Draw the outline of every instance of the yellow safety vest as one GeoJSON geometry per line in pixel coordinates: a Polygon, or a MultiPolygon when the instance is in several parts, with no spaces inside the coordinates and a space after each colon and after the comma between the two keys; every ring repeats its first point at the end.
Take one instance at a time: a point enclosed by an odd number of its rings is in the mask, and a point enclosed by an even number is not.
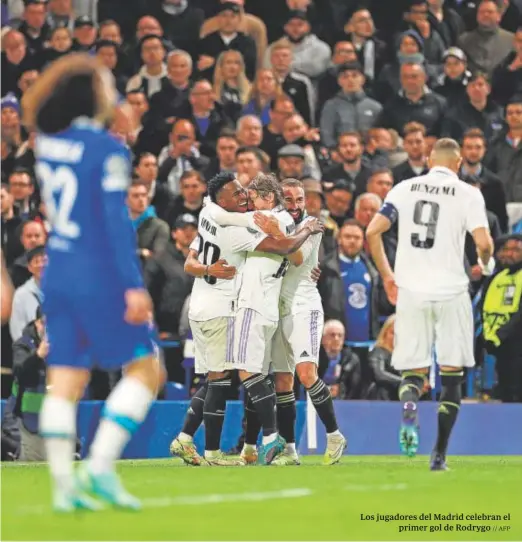
{"type": "Polygon", "coordinates": [[[496,346],[500,346],[500,340],[497,335],[498,330],[508,322],[514,313],[518,312],[522,294],[522,269],[512,274],[509,269],[505,269],[495,276],[488,287],[485,297],[483,308],[483,333],[485,340],[493,342],[496,346]]]}

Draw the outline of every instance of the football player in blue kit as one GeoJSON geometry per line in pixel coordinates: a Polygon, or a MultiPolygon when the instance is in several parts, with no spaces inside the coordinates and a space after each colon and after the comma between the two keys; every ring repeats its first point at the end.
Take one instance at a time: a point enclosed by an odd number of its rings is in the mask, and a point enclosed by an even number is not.
{"type": "Polygon", "coordinates": [[[66,56],[52,64],[24,97],[23,106],[26,127],[37,132],[35,151],[36,171],[52,230],[47,245],[48,265],[42,284],[50,350],[47,362],[48,391],[40,413],[40,430],[44,439],[53,485],[53,505],[56,511],[69,512],[79,508],[96,510],[103,507],[101,501],[123,508],[138,509],[141,503],[123,488],[115,471],[115,464],[135,431],[140,427],[164,379],[164,371],[158,360],[149,323],[152,312],[151,300],[144,286],[136,253],[136,237],[124,202],[130,177],[130,158],[124,146],[110,135],[107,128],[116,111],[116,92],[111,73],[86,54],[75,54],[66,56]],[[83,395],[94,362],[105,371],[123,367],[123,376],[106,401],[98,428],[87,458],[75,473],[72,462],[75,449],[77,402],[83,395]]]}

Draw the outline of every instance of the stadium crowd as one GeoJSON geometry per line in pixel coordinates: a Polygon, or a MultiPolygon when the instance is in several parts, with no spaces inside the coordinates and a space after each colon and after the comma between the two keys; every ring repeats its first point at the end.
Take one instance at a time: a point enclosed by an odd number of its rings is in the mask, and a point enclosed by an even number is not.
{"type": "MultiPolygon", "coordinates": [[[[136,229],[145,280],[155,304],[155,318],[162,340],[183,341],[188,331],[187,302],[194,281],[183,270],[187,250],[195,236],[208,180],[221,171],[235,172],[244,187],[260,172],[273,171],[278,179],[295,178],[303,181],[308,214],[324,219],[326,227],[321,249],[321,274],[318,283],[327,323],[324,331],[320,373],[336,397],[396,399],[400,378],[390,364],[393,347],[393,313],[368,250],[364,231],[393,185],[427,171],[427,158],[437,137],[453,137],[462,144],[461,178],[482,191],[502,265],[522,274],[522,154],[522,2],[518,0],[365,0],[46,0],[2,0],[1,151],[2,250],[16,291],[10,322],[2,327],[2,398],[11,394],[11,369],[29,358],[39,366],[48,347],[37,313],[41,298],[39,283],[45,260],[43,249],[49,227],[36,180],[33,135],[21,123],[23,95],[51,61],[78,50],[95,55],[114,74],[121,102],[133,108],[135,125],[116,115],[110,131],[127,145],[133,156],[133,180],[128,193],[129,212],[136,229]],[[369,354],[362,343],[378,341],[369,354]]],[[[497,344],[487,344],[488,351],[497,354],[498,399],[522,402],[522,304],[497,344]]],[[[468,239],[465,262],[471,281],[470,294],[478,299],[486,292],[472,238],[468,239]]],[[[182,347],[164,350],[170,381],[185,382],[182,347]]],[[[394,263],[397,229],[384,235],[389,262],[394,263]]],[[[108,382],[101,376],[93,396],[103,398],[108,382]]],[[[484,341],[477,341],[480,361],[484,341]]]]}

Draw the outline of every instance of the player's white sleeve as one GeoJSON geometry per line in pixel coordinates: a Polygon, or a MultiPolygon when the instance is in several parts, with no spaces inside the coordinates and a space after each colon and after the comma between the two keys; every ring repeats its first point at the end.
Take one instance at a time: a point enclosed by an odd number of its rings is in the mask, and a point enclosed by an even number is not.
{"type": "Polygon", "coordinates": [[[303,262],[307,260],[317,246],[321,242],[322,234],[317,234],[319,235],[310,236],[302,245],[299,250],[301,253],[303,258],[303,262]]]}
{"type": "Polygon", "coordinates": [[[471,233],[478,228],[485,228],[489,230],[489,225],[486,212],[485,200],[480,190],[474,188],[469,191],[468,203],[465,220],[466,231],[471,233]]]}
{"type": "Polygon", "coordinates": [[[245,213],[228,212],[215,203],[213,202],[208,202],[207,205],[210,216],[219,226],[230,226],[249,227],[257,230],[257,228],[253,220],[253,212],[245,213]]]}
{"type": "Polygon", "coordinates": [[[236,227],[229,227],[224,229],[224,235],[226,235],[227,239],[226,243],[232,252],[243,252],[245,251],[250,252],[255,251],[257,247],[267,236],[265,233],[248,228],[236,227]]]}
{"type": "Polygon", "coordinates": [[[201,241],[201,237],[198,235],[197,235],[189,247],[189,250],[193,250],[197,252],[201,251],[200,250],[201,241]]]}

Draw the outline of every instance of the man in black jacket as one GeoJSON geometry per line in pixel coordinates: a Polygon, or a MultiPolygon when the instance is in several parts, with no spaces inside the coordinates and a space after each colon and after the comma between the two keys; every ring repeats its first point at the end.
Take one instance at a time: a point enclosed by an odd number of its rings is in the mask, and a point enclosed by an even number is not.
{"type": "Polygon", "coordinates": [[[234,2],[225,2],[219,5],[219,31],[211,33],[200,42],[199,53],[199,58],[197,66],[201,76],[212,81],[217,60],[221,53],[230,49],[238,51],[242,54],[245,65],[246,75],[252,82],[255,76],[257,53],[255,41],[250,36],[238,31],[240,24],[240,6],[234,2]]]}
{"type": "Polygon", "coordinates": [[[50,27],[46,20],[47,11],[45,1],[41,0],[25,0],[24,4],[23,21],[17,29],[25,36],[28,49],[31,55],[38,55],[43,51],[50,34],[50,27]]]}
{"type": "Polygon", "coordinates": [[[16,258],[20,256],[24,251],[20,241],[20,233],[19,228],[22,223],[22,218],[15,216],[13,204],[13,199],[9,192],[7,185],[2,184],[1,189],[1,225],[2,239],[1,244],[6,266],[10,267],[16,258]]]}
{"type": "MultiPolygon", "coordinates": [[[[174,226],[172,237],[173,242],[168,243],[165,250],[148,261],[144,269],[144,280],[153,301],[155,314],[154,318],[162,339],[179,340],[179,329],[180,317],[184,302],[191,291],[194,279],[184,272],[184,264],[190,245],[197,235],[197,220],[191,215],[186,214],[179,217],[174,226]]],[[[169,381],[184,382],[184,371],[181,366],[182,356],[182,348],[166,349],[165,360],[169,381]]]]}
{"type": "Polygon", "coordinates": [[[522,26],[520,26],[515,34],[514,43],[514,51],[507,56],[495,69],[492,78],[492,94],[497,103],[504,107],[512,97],[518,94],[522,94],[522,26]]]}
{"type": "Polygon", "coordinates": [[[445,51],[443,58],[444,62],[443,69],[443,73],[437,77],[436,84],[433,88],[434,92],[446,98],[449,107],[457,104],[466,97],[466,87],[472,74],[467,69],[467,58],[464,52],[458,47],[451,47],[445,51]]]}
{"type": "Polygon", "coordinates": [[[502,232],[506,232],[508,228],[508,217],[506,207],[506,197],[503,185],[499,177],[483,165],[482,161],[486,152],[486,140],[483,133],[480,129],[470,129],[464,135],[461,147],[461,153],[463,160],[459,174],[461,178],[469,175],[473,175],[479,177],[481,181],[481,186],[487,209],[496,215],[502,232]]]}
{"type": "Polygon", "coordinates": [[[415,122],[410,122],[404,128],[404,133],[403,146],[408,156],[407,160],[395,167],[392,171],[395,185],[403,181],[413,177],[426,174],[428,172],[426,151],[426,129],[422,124],[415,122]]]}

